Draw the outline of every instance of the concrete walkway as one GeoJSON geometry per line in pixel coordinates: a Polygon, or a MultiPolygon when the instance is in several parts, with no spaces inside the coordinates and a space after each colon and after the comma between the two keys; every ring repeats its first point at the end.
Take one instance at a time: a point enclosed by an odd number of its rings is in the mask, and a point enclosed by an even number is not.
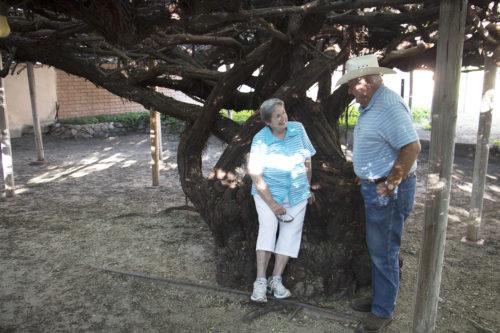
{"type": "MultiPolygon", "coordinates": [[[[468,103],[460,102],[463,104],[468,106],[466,107],[460,108],[457,112],[456,135],[455,142],[461,144],[471,144],[475,145],[477,141],[477,134],[480,114],[478,105],[474,105],[473,101],[467,100],[468,103]]],[[[497,106],[492,113],[492,122],[490,138],[490,143],[492,144],[496,142],[496,146],[500,146],[500,108],[497,106]]],[[[417,128],[419,136],[422,140],[430,141],[430,130],[426,130],[420,127],[421,128],[417,128]]],[[[497,98],[497,105],[498,103],[498,96],[497,98]]],[[[480,97],[478,102],[480,104],[480,97]]]]}

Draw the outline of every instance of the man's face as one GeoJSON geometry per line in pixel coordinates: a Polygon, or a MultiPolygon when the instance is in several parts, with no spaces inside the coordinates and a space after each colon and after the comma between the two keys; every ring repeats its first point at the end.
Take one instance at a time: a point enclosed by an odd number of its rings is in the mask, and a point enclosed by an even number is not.
{"type": "Polygon", "coordinates": [[[371,98],[378,87],[374,80],[369,76],[364,76],[348,81],[348,90],[349,94],[353,95],[358,103],[365,108],[369,103],[371,98]]]}

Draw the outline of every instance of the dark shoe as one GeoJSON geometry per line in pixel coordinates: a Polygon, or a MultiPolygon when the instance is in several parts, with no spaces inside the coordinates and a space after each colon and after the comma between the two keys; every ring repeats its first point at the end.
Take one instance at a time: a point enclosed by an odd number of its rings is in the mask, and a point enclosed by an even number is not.
{"type": "Polygon", "coordinates": [[[364,297],[366,298],[361,298],[353,300],[353,301],[351,304],[351,308],[356,311],[365,312],[371,312],[372,298],[370,297],[364,297]]]}
{"type": "Polygon", "coordinates": [[[361,321],[356,328],[355,332],[358,333],[370,333],[381,332],[383,328],[387,327],[392,321],[392,318],[385,318],[379,317],[369,312],[368,316],[361,321]]]}

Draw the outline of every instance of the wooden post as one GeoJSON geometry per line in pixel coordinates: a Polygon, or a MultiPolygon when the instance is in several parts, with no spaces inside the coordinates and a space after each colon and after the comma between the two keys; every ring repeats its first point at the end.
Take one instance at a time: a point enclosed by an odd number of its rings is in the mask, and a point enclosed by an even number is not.
{"type": "MultiPolygon", "coordinates": [[[[15,195],[13,167],[12,152],[10,136],[5,99],[5,95],[4,82],[3,78],[0,78],[0,140],[1,157],[3,176],[6,197],[12,197],[15,195]]],[[[0,67],[2,67],[2,57],[0,53],[0,67]]]]}
{"type": "MultiPolygon", "coordinates": [[[[345,142],[346,150],[347,150],[349,146],[348,142],[349,136],[349,109],[351,105],[349,105],[351,104],[347,105],[345,111],[344,110],[345,116],[345,142]]],[[[345,65],[342,65],[342,77],[345,73],[346,69],[345,70],[345,65]]]]}
{"type": "Polygon", "coordinates": [[[156,126],[156,135],[158,151],[158,156],[160,164],[160,166],[163,160],[162,140],[162,131],[161,114],[158,112],[156,112],[158,119],[157,117],[156,126]]]}
{"type": "Polygon", "coordinates": [[[432,105],[432,125],[428,167],[427,190],[425,202],[425,221],[418,272],[415,311],[413,321],[413,332],[420,333],[435,332],[435,327],[445,245],[454,150],[454,141],[455,135],[460,74],[462,59],[465,21],[467,9],[467,0],[442,0],[440,4],[439,25],[439,36],[437,48],[434,95],[432,105]]]}
{"type": "Polygon", "coordinates": [[[151,162],[152,166],[152,186],[159,186],[159,180],[160,158],[159,149],[158,142],[159,144],[158,135],[158,124],[160,121],[160,114],[155,111],[150,111],[150,136],[151,154],[152,158],[151,162]]]}
{"type": "Polygon", "coordinates": [[[482,99],[475,154],[471,203],[469,214],[469,223],[467,229],[467,235],[462,241],[469,241],[479,245],[483,244],[484,240],[480,238],[480,228],[482,215],[483,199],[489,155],[489,144],[492,121],[492,111],[494,110],[495,100],[496,60],[496,56],[498,56],[498,49],[489,52],[485,51],[485,56],[484,77],[482,99]]]}
{"type": "Polygon", "coordinates": [[[409,98],[408,103],[410,110],[412,110],[413,98],[413,93],[414,75],[414,71],[412,70],[410,71],[409,86],[409,98]]]}
{"type": "Polygon", "coordinates": [[[34,163],[45,163],[44,152],[42,137],[39,119],[37,110],[36,97],[35,80],[33,67],[33,63],[27,62],[27,69],[29,88],[31,103],[33,126],[34,131],[36,148],[37,152],[37,161],[34,163]]]}

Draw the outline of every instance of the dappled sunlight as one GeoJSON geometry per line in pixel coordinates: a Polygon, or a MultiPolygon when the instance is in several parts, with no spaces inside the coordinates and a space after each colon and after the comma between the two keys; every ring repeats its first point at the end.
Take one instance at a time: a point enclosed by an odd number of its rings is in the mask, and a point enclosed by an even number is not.
{"type": "Polygon", "coordinates": [[[41,184],[59,180],[63,180],[68,177],[75,178],[80,178],[96,172],[106,170],[114,166],[117,166],[121,168],[127,168],[137,163],[137,160],[128,159],[127,156],[121,153],[117,153],[110,156],[99,159],[99,154],[95,154],[92,156],[83,158],[79,161],[75,162],[68,162],[55,166],[48,166],[46,171],[39,175],[33,177],[27,181],[27,185],[36,184],[41,184]]]}
{"type": "Polygon", "coordinates": [[[17,188],[15,190],[15,194],[18,195],[27,193],[31,191],[30,189],[22,185],[20,186],[16,186],[17,188]]]}
{"type": "Polygon", "coordinates": [[[80,162],[80,164],[87,165],[93,164],[98,162],[99,160],[98,154],[94,154],[94,156],[82,159],[80,162]]]}
{"type": "Polygon", "coordinates": [[[469,217],[469,213],[468,210],[463,207],[450,205],[449,207],[448,216],[449,222],[463,223],[467,223],[469,217]]]}
{"type": "Polygon", "coordinates": [[[131,143],[136,146],[140,146],[144,144],[148,144],[149,146],[149,138],[141,140],[140,140],[136,142],[131,143]]]}
{"type": "Polygon", "coordinates": [[[499,179],[497,176],[492,176],[494,175],[487,174],[486,177],[486,179],[493,181],[495,181],[499,179]]]}
{"type": "Polygon", "coordinates": [[[492,185],[487,185],[485,188],[485,193],[484,191],[483,197],[485,200],[489,200],[493,202],[499,202],[500,196],[500,186],[492,185]]]}
{"type": "Polygon", "coordinates": [[[209,177],[207,178],[212,179],[215,177],[217,177],[217,179],[223,179],[226,174],[227,173],[223,170],[221,169],[217,169],[215,170],[210,172],[209,177]]]}
{"type": "Polygon", "coordinates": [[[453,214],[449,214],[448,217],[449,221],[452,222],[460,222],[463,220],[458,216],[453,214]]]}
{"type": "Polygon", "coordinates": [[[468,193],[472,193],[472,183],[464,183],[466,184],[458,185],[457,186],[459,189],[468,193]]]}
{"type": "Polygon", "coordinates": [[[75,178],[79,178],[87,175],[93,172],[106,170],[116,164],[125,161],[126,159],[121,153],[117,153],[100,161],[97,160],[86,167],[80,169],[74,172],[68,176],[75,178]]]}
{"type": "Polygon", "coordinates": [[[500,186],[493,185],[489,185],[488,188],[488,190],[492,190],[490,191],[495,192],[499,194],[500,194],[500,186]]]}
{"type": "Polygon", "coordinates": [[[492,196],[485,192],[483,195],[483,199],[485,200],[489,200],[493,202],[497,202],[498,200],[499,199],[495,196],[492,196]]]}
{"type": "Polygon", "coordinates": [[[244,174],[244,170],[241,169],[243,168],[236,168],[236,174],[232,172],[228,172],[224,170],[220,169],[217,169],[213,170],[209,173],[208,178],[212,180],[216,178],[217,180],[221,180],[221,183],[225,186],[227,186],[231,188],[235,188],[238,184],[239,180],[243,178],[244,174]]]}
{"type": "Polygon", "coordinates": [[[51,182],[67,176],[74,172],[78,171],[78,170],[83,167],[79,166],[74,166],[76,167],[71,167],[65,168],[63,167],[54,169],[48,172],[43,173],[28,180],[27,184],[38,184],[51,182]]]}
{"type": "MultiPolygon", "coordinates": [[[[500,187],[495,185],[485,185],[485,190],[483,194],[483,199],[485,200],[489,200],[495,202],[499,201],[498,200],[498,196],[500,196],[500,187]]],[[[472,183],[470,182],[464,182],[466,183],[456,185],[459,189],[470,195],[472,194],[472,183]]]]}
{"type": "Polygon", "coordinates": [[[121,168],[127,168],[133,165],[138,163],[138,161],[134,160],[126,160],[121,166],[121,168]]]}
{"type": "Polygon", "coordinates": [[[174,162],[167,162],[163,163],[163,168],[161,169],[168,171],[172,170],[176,170],[178,166],[178,164],[174,162]]]}

